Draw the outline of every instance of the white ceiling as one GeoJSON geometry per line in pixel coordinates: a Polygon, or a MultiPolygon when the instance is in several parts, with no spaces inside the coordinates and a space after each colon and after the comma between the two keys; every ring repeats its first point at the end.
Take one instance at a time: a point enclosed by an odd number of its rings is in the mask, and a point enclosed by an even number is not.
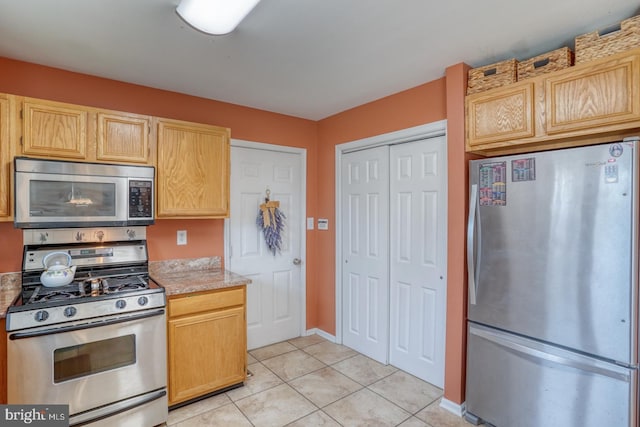
{"type": "Polygon", "coordinates": [[[181,20],[175,12],[179,0],[0,0],[0,56],[7,57],[69,70],[223,101],[314,120],[318,120],[356,106],[442,77],[446,67],[463,62],[475,67],[510,58],[525,59],[566,45],[573,48],[574,36],[608,27],[640,12],[639,3],[634,0],[335,0],[262,0],[233,33],[225,36],[209,36],[195,30],[181,20]]]}

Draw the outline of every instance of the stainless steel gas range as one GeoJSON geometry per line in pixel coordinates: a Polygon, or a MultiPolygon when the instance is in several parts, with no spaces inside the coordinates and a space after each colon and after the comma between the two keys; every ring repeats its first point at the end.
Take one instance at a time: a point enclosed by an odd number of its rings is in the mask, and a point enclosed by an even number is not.
{"type": "Polygon", "coordinates": [[[21,294],[8,309],[6,321],[8,336],[8,404],[69,404],[70,425],[151,427],[165,422],[167,418],[166,367],[166,326],[164,290],[149,279],[145,227],[124,228],[25,230],[21,294]],[[41,280],[44,257],[55,252],[68,254],[75,269],[73,282],[60,286],[44,287],[41,280]]]}

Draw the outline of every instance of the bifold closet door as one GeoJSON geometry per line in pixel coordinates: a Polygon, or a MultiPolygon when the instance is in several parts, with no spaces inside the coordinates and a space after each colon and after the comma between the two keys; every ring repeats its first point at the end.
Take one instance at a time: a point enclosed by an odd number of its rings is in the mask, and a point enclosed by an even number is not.
{"type": "Polygon", "coordinates": [[[344,344],[382,363],[389,363],[439,387],[444,384],[444,360],[446,305],[446,243],[447,239],[446,204],[446,138],[442,136],[418,141],[362,150],[342,155],[341,167],[342,277],[342,335],[344,344]]]}
{"type": "Polygon", "coordinates": [[[389,293],[388,213],[389,207],[389,147],[383,146],[342,155],[341,170],[342,270],[342,328],[343,344],[365,355],[382,363],[388,363],[389,293]]]}
{"type": "Polygon", "coordinates": [[[444,381],[444,365],[446,289],[446,243],[447,239],[446,202],[446,138],[444,136],[391,146],[390,152],[390,364],[442,388],[444,381]]]}

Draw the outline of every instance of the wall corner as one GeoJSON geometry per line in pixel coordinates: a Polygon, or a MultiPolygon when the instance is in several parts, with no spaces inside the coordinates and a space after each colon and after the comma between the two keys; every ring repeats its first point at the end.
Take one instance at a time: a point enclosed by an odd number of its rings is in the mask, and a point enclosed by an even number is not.
{"type": "Polygon", "coordinates": [[[447,149],[448,185],[448,246],[446,326],[445,371],[444,397],[449,401],[458,404],[463,404],[465,397],[466,359],[466,281],[465,242],[466,205],[468,181],[467,160],[465,149],[465,98],[469,66],[462,63],[446,67],[445,77],[446,81],[447,149]]]}

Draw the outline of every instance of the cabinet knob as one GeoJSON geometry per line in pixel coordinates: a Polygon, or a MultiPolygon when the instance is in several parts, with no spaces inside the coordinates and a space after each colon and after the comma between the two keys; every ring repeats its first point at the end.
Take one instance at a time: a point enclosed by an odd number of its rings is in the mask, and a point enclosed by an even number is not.
{"type": "Polygon", "coordinates": [[[296,265],[300,265],[301,263],[301,259],[297,258],[294,258],[293,260],[293,264],[296,265]]]}

